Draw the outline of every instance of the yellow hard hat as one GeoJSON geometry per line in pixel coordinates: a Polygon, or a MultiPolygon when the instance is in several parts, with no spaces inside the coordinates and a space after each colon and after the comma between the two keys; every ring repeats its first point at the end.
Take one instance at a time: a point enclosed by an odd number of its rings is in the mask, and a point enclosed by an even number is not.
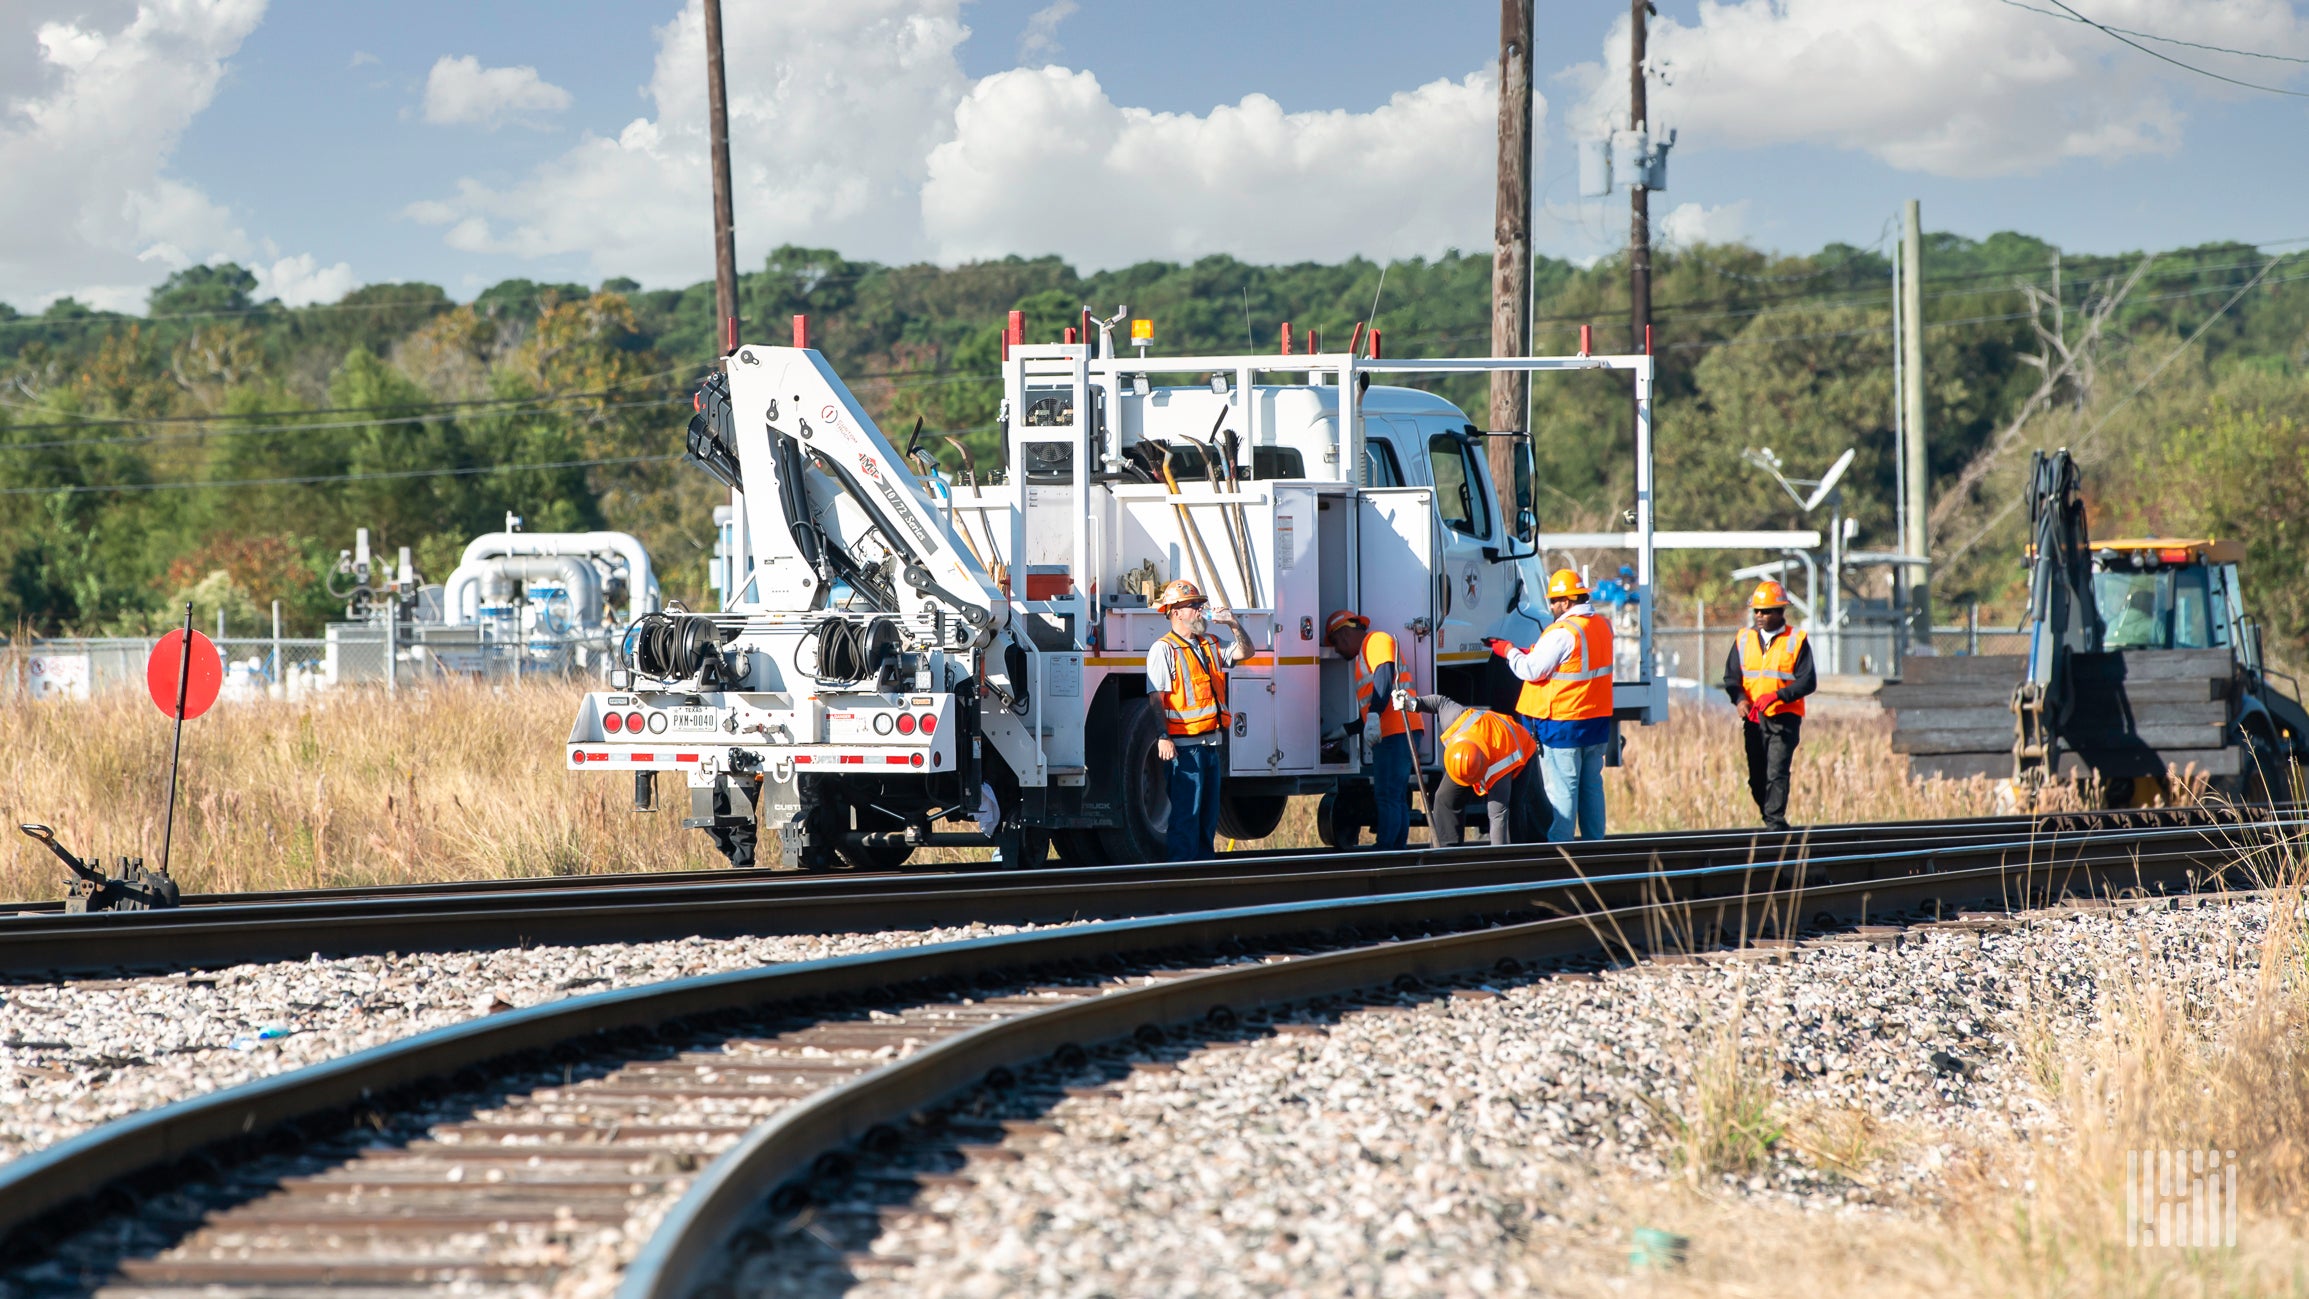
{"type": "Polygon", "coordinates": [[[1332,636],[1343,630],[1351,628],[1359,630],[1367,629],[1371,623],[1369,619],[1352,610],[1342,609],[1333,612],[1326,621],[1325,628],[1326,637],[1332,636]]]}
{"type": "Polygon", "coordinates": [[[1183,579],[1178,579],[1170,582],[1162,589],[1154,603],[1156,610],[1165,612],[1180,605],[1207,603],[1205,596],[1193,582],[1183,579]]]}
{"type": "Polygon", "coordinates": [[[1547,596],[1549,600],[1584,597],[1589,593],[1586,583],[1572,569],[1559,569],[1551,574],[1547,586],[1547,596]]]}
{"type": "Polygon", "coordinates": [[[1789,602],[1785,588],[1780,582],[1767,580],[1759,583],[1749,602],[1749,607],[1753,610],[1777,608],[1785,608],[1789,602]]]}
{"type": "Polygon", "coordinates": [[[1483,753],[1471,739],[1461,739],[1447,746],[1444,761],[1445,774],[1455,783],[1473,788],[1486,766],[1483,753]]]}

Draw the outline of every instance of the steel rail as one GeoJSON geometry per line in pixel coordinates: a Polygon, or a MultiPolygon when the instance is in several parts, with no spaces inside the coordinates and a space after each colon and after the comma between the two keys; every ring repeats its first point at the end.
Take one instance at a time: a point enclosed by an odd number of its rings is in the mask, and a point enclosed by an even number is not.
{"type": "MultiPolygon", "coordinates": [[[[378,899],[442,898],[470,894],[580,893],[613,888],[653,888],[684,884],[775,883],[786,887],[813,881],[829,887],[854,881],[952,876],[964,878],[1028,872],[926,863],[885,871],[792,872],[719,869],[523,877],[184,894],[181,910],[250,905],[352,903],[378,899]]],[[[2299,811],[2291,804],[2245,808],[2126,809],[1877,823],[1837,823],[1777,832],[1751,827],[1622,834],[1599,842],[1618,852],[1685,852],[1875,841],[1893,833],[1913,837],[1987,835],[2003,832],[2067,833],[2097,828],[2208,823],[2299,811]]],[[[1340,850],[1260,848],[1238,851],[1201,862],[1095,866],[1056,863],[1030,868],[1037,875],[1092,871],[1142,871],[1154,874],[1245,863],[1337,860],[1340,850]]],[[[64,914],[61,899],[0,902],[0,919],[64,914]]],[[[1570,846],[1577,850],[1591,846],[1583,840],[1570,846]]],[[[1375,850],[1356,849],[1358,857],[1375,850]]]]}
{"type": "MultiPolygon", "coordinates": [[[[1522,882],[1364,898],[1314,900],[1103,923],[719,974],[583,996],[466,1022],[114,1122],[0,1167],[0,1233],[19,1254],[75,1219],[76,1206],[111,1187],[165,1183],[209,1151],[264,1141],[272,1134],[342,1129],[349,1115],[445,1079],[573,1044],[647,1041],[682,1023],[703,1027],[774,1007],[893,994],[904,987],[969,986],[990,977],[1195,950],[1300,939],[1382,927],[1517,921],[1577,908],[1590,883],[1573,881],[1538,890],[1522,882]]],[[[1839,917],[1856,908],[1861,916],[1928,899],[2006,905],[2060,895],[2203,882],[2233,858],[2235,848],[2181,838],[2167,844],[2123,843],[2056,868],[1992,866],[1927,874],[1925,859],[1878,859],[1860,872],[1879,876],[1756,894],[1732,893],[1672,905],[1748,918],[1785,898],[1839,917]]],[[[1614,916],[1597,906],[1591,917],[1558,917],[1558,927],[1524,933],[1569,933],[1614,916]]],[[[1632,887],[1658,886],[1637,875],[1632,887]]]]}
{"type": "MultiPolygon", "coordinates": [[[[1408,939],[1185,977],[1020,1014],[958,1035],[789,1106],[707,1167],[629,1264],[615,1299],[683,1299],[705,1283],[732,1234],[782,1185],[806,1176],[819,1158],[1002,1070],[1015,1070],[1048,1057],[1126,1039],[1159,1040],[1172,1027],[1385,985],[1406,975],[1421,982],[1484,970],[1503,960],[1542,964],[1626,948],[1625,936],[1655,931],[1664,916],[1682,933],[1718,931],[1755,935],[1759,919],[1804,913],[1803,925],[1819,929],[1902,906],[1919,906],[2003,884],[1996,867],[1779,891],[1751,896],[1655,902],[1418,939],[1408,939]]],[[[2121,879],[2104,864],[2091,869],[2096,884],[2121,879]]],[[[2147,879],[2177,882],[2178,876],[2153,871],[2147,879]]]]}
{"type": "Polygon", "coordinates": [[[1235,861],[1223,858],[1158,868],[1120,867],[947,876],[717,878],[703,883],[565,891],[547,895],[461,894],[412,902],[390,898],[341,903],[286,903],[192,910],[0,919],[0,974],[23,976],[130,968],[177,969],[351,954],[944,927],[971,923],[1044,924],[1335,896],[1365,895],[1516,880],[1542,884],[1574,876],[1683,878],[1709,873],[1749,875],[1798,867],[1833,874],[1883,860],[1921,860],[1930,866],[1969,859],[2036,859],[2179,837],[2226,841],[2247,827],[2281,828],[2297,821],[2192,824],[2169,828],[1980,837],[1955,831],[1800,845],[1801,857],[1741,856],[1746,844],[1713,841],[1680,850],[1646,850],[1641,840],[1333,855],[1235,861]]]}

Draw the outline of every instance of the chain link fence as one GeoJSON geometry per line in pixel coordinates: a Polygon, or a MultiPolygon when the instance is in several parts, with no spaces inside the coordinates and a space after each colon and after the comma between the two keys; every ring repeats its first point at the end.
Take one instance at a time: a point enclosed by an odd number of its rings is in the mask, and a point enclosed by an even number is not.
{"type": "MultiPolygon", "coordinates": [[[[224,698],[299,698],[315,690],[367,686],[392,690],[444,677],[503,680],[533,677],[599,676],[605,673],[614,649],[610,635],[519,643],[486,640],[474,628],[402,628],[390,639],[381,624],[331,626],[321,638],[228,637],[215,642],[225,665],[224,698]]],[[[0,645],[0,698],[42,700],[87,699],[112,691],[143,689],[147,662],[160,637],[32,638],[0,645]]]]}

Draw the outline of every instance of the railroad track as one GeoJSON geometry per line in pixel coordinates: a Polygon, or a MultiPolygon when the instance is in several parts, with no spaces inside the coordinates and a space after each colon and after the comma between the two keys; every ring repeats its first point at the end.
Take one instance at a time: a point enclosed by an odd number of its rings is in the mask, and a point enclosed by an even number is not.
{"type": "Polygon", "coordinates": [[[1860,855],[1800,873],[1722,871],[1686,877],[1683,898],[1660,899],[1661,879],[1505,883],[1242,907],[1099,924],[716,975],[587,996],[476,1020],[115,1123],[0,1168],[0,1226],[12,1263],[0,1282],[28,1295],[92,1292],[154,1299],[216,1287],[233,1294],[293,1294],[330,1286],[380,1294],[453,1284],[468,1293],[534,1293],[590,1270],[631,1298],[727,1292],[756,1215],[818,1199],[829,1213],[859,1202],[845,1150],[902,1147],[905,1118],[972,1084],[1056,1086],[1116,1048],[1266,1031],[1311,999],[1440,988],[1457,979],[1584,968],[1646,950],[1725,943],[1783,945],[1851,926],[1955,920],[1967,909],[2036,906],[2059,897],[2180,891],[2213,883],[2245,853],[2300,833],[2293,820],[2211,834],[2202,827],[2137,828],[2085,837],[2061,861],[1952,866],[1925,853],[1860,855]]]}
{"type": "Polygon", "coordinates": [[[1815,867],[1884,854],[1911,854],[1941,866],[2027,860],[2050,863],[2099,837],[2169,829],[2221,840],[2255,817],[2288,818],[2293,811],[2208,808],[2068,814],[1907,824],[1818,827],[1790,837],[1741,830],[1638,835],[1552,846],[1353,853],[1253,853],[1182,864],[867,875],[727,872],[530,879],[270,895],[206,895],[171,911],[0,915],[0,976],[49,977],[72,973],[135,974],[309,957],[778,934],[878,931],[980,923],[1035,924],[1556,877],[1575,872],[1593,877],[1668,875],[1803,860],[1815,867]]]}

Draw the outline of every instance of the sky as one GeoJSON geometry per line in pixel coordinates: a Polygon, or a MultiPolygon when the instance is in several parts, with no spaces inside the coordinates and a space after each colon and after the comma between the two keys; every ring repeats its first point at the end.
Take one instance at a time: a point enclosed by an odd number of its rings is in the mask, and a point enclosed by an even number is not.
{"type": "MultiPolygon", "coordinates": [[[[256,270],[263,294],[294,304],[333,300],[361,283],[423,280],[465,299],[503,278],[680,285],[711,277],[701,8],[697,0],[400,0],[391,5],[270,4],[265,0],[0,0],[0,300],[29,311],[60,297],[131,311],[175,268],[230,259],[256,270]]],[[[1261,263],[1423,256],[1490,246],[1499,18],[1497,0],[775,0],[725,0],[739,255],[747,267],[784,242],[893,263],[1056,253],[1086,270],[1223,252],[1261,263]]],[[[1974,237],[2020,229],[2076,252],[2309,239],[2309,177],[2299,165],[2309,104],[2309,0],[1657,0],[1647,61],[1653,126],[1678,132],[1665,189],[1650,200],[1661,240],[1740,240],[1786,252],[1885,242],[1902,201],[1920,199],[1926,227],[1974,237]],[[2070,15],[2124,31],[2148,53],[2070,15]]],[[[1625,243],[1627,198],[1579,195],[1579,144],[1626,122],[1628,11],[1611,0],[1536,0],[1536,247],[1587,261],[1625,243]]]]}

